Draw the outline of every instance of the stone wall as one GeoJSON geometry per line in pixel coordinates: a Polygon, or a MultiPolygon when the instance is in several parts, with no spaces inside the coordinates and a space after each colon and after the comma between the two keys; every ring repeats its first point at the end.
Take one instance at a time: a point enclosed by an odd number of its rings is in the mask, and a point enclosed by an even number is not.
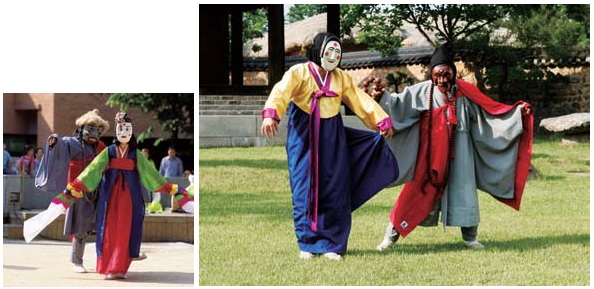
{"type": "MultiPolygon", "coordinates": [[[[544,96],[542,92],[533,92],[531,99],[545,102],[542,105],[552,111],[560,109],[567,112],[589,112],[590,102],[590,67],[568,67],[564,68],[549,68],[548,70],[553,73],[565,76],[569,79],[569,83],[553,83],[544,96]]],[[[395,67],[365,68],[346,71],[359,86],[366,77],[371,75],[385,78],[390,73],[396,75],[397,72],[403,72],[414,79],[414,84],[427,79],[428,70],[426,66],[422,65],[411,65],[407,66],[395,67]]],[[[267,85],[267,77],[265,72],[244,72],[244,85],[267,85]]],[[[467,70],[462,62],[457,62],[456,64],[459,75],[465,80],[476,85],[476,80],[473,74],[467,70]]],[[[408,84],[404,84],[397,88],[388,85],[388,91],[391,92],[401,91],[408,84]]],[[[248,96],[241,96],[233,98],[236,102],[248,96]]]]}
{"type": "Polygon", "coordinates": [[[575,68],[549,69],[551,72],[568,77],[568,83],[559,83],[553,84],[548,92],[550,101],[552,107],[566,106],[568,109],[572,109],[572,112],[590,112],[590,67],[577,67],[575,68]]]}
{"type": "MultiPolygon", "coordinates": [[[[286,125],[287,121],[281,121],[279,128],[279,132],[274,139],[267,139],[260,133],[261,123],[261,115],[201,115],[199,119],[199,145],[201,148],[214,147],[235,147],[258,146],[283,145],[286,143],[287,132],[286,125]]],[[[363,125],[360,119],[355,116],[343,116],[343,121],[345,125],[355,128],[370,130],[363,125]]]]}
{"type": "MultiPolygon", "coordinates": [[[[371,75],[384,77],[390,73],[395,73],[399,71],[405,72],[415,78],[417,83],[425,79],[425,66],[421,65],[410,65],[405,67],[392,67],[370,68],[364,68],[353,70],[345,70],[353,79],[357,84],[361,84],[366,77],[371,75]]],[[[243,84],[247,86],[256,85],[268,85],[267,72],[245,71],[243,84]]]]}

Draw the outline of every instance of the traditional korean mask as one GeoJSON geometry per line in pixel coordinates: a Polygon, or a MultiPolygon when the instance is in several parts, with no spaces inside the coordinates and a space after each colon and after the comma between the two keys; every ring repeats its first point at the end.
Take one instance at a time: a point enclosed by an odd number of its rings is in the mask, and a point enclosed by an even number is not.
{"type": "Polygon", "coordinates": [[[133,132],[132,123],[128,122],[122,122],[116,124],[116,134],[117,140],[121,143],[127,143],[130,141],[133,132]]]}
{"type": "Polygon", "coordinates": [[[95,143],[99,140],[100,134],[100,130],[98,126],[92,125],[84,125],[82,128],[82,137],[85,142],[90,143],[95,143]]]}
{"type": "Polygon", "coordinates": [[[432,69],[431,74],[431,78],[433,83],[437,86],[439,91],[443,93],[447,93],[451,87],[455,84],[455,74],[453,68],[447,65],[437,65],[432,69]]]}
{"type": "Polygon", "coordinates": [[[339,42],[331,40],[323,48],[321,55],[321,66],[327,71],[331,71],[335,69],[338,65],[341,59],[342,53],[341,46],[339,42]]]}

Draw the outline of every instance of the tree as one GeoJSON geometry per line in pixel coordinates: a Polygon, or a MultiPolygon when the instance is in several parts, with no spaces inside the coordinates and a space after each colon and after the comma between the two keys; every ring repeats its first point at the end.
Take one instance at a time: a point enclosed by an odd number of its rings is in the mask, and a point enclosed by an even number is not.
{"type": "MultiPolygon", "coordinates": [[[[523,61],[527,59],[544,58],[558,60],[574,56],[585,45],[589,45],[589,5],[534,4],[536,5],[507,5],[511,8],[507,17],[501,21],[501,25],[509,31],[508,36],[512,38],[511,45],[503,46],[488,46],[482,49],[485,61],[475,61],[475,65],[479,63],[482,74],[476,74],[481,76],[485,85],[498,95],[500,101],[510,103],[521,98],[530,101],[529,96],[534,95],[542,95],[546,100],[551,94],[550,86],[568,82],[567,78],[554,73],[545,66],[536,66],[531,62],[523,61]]],[[[539,112],[538,118],[559,113],[550,111],[551,106],[547,106],[546,101],[533,102],[534,109],[539,112]]]]}
{"type": "Polygon", "coordinates": [[[397,48],[401,46],[403,38],[395,34],[402,25],[403,21],[413,24],[426,40],[434,46],[447,42],[454,42],[471,38],[473,34],[489,32],[498,27],[498,21],[504,18],[510,9],[509,5],[473,5],[469,4],[459,5],[437,5],[421,4],[399,5],[352,5],[341,5],[341,33],[352,36],[353,27],[361,27],[355,42],[369,44],[370,49],[381,52],[383,57],[395,54],[397,48]]]}
{"type": "Polygon", "coordinates": [[[402,16],[403,20],[416,26],[417,30],[434,46],[447,42],[453,43],[460,39],[468,38],[473,34],[488,29],[492,29],[491,25],[504,18],[510,9],[507,5],[481,4],[470,4],[454,5],[442,4],[438,5],[420,4],[415,5],[404,5],[402,16]],[[431,38],[428,32],[435,32],[436,39],[431,38]]]}
{"type": "MultiPolygon", "coordinates": [[[[162,126],[163,130],[171,133],[170,140],[170,145],[175,145],[178,138],[179,133],[184,133],[193,136],[194,128],[194,97],[193,93],[116,93],[110,95],[106,103],[111,107],[119,105],[121,110],[125,111],[130,107],[137,107],[143,112],[155,112],[155,122],[152,123],[146,131],[137,135],[138,141],[142,141],[153,133],[155,128],[155,123],[159,123],[162,126]]],[[[165,139],[160,136],[154,143],[155,146],[165,139]]]]}
{"type": "MultiPolygon", "coordinates": [[[[261,8],[253,10],[247,11],[243,13],[242,22],[243,22],[242,31],[242,38],[243,44],[247,44],[250,40],[258,38],[262,38],[268,30],[268,26],[267,11],[265,8],[261,8]]],[[[251,48],[253,52],[257,52],[263,49],[260,45],[254,44],[251,48]]]]}
{"type": "Polygon", "coordinates": [[[295,4],[289,8],[289,11],[287,15],[289,23],[293,23],[313,16],[327,12],[327,4],[295,4]]]}
{"type": "MultiPolygon", "coordinates": [[[[346,37],[351,39],[356,44],[365,44],[372,50],[379,51],[385,56],[393,54],[395,49],[401,46],[402,37],[395,35],[395,33],[400,27],[402,22],[393,8],[397,6],[387,5],[374,5],[352,4],[340,5],[340,19],[341,31],[339,36],[342,40],[346,37]],[[356,38],[354,35],[354,28],[359,29],[356,38]]],[[[292,23],[298,21],[323,13],[327,12],[327,4],[297,4],[290,7],[288,14],[289,22],[292,23]]]]}
{"type": "Polygon", "coordinates": [[[554,58],[564,58],[570,55],[571,51],[571,47],[582,45],[589,45],[589,5],[539,4],[541,5],[514,5],[508,20],[502,23],[516,38],[518,44],[528,48],[545,48],[547,56],[554,58]]]}
{"type": "Polygon", "coordinates": [[[351,4],[340,5],[341,36],[348,36],[354,40],[356,44],[364,43],[372,50],[379,51],[384,57],[394,54],[397,48],[401,46],[403,38],[395,33],[402,26],[401,9],[400,5],[373,5],[351,4]],[[354,27],[360,28],[355,38],[354,34],[354,27]]]}

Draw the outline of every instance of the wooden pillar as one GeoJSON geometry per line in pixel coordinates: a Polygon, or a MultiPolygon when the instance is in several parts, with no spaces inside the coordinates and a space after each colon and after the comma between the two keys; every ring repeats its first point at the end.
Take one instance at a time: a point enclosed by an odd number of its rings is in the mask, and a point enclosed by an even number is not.
{"type": "Polygon", "coordinates": [[[331,33],[339,37],[340,39],[340,5],[338,4],[327,4],[327,32],[331,33]]]}
{"type": "Polygon", "coordinates": [[[270,87],[274,86],[282,77],[285,71],[285,52],[284,25],[283,4],[268,5],[268,23],[269,27],[268,44],[269,84],[270,87]]]}
{"type": "Polygon", "coordinates": [[[234,88],[238,88],[243,86],[243,43],[242,39],[243,31],[243,12],[239,9],[234,9],[231,13],[231,84],[234,88]]]}
{"type": "Polygon", "coordinates": [[[223,5],[200,5],[199,16],[199,38],[200,42],[199,49],[200,63],[199,68],[200,76],[199,81],[200,85],[204,85],[225,86],[229,85],[229,31],[229,13],[227,8],[223,5]]]}

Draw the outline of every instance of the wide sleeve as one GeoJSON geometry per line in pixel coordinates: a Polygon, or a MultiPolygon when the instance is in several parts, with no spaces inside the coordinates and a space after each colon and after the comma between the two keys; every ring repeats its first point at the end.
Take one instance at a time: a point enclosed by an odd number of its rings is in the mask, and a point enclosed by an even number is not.
{"type": "Polygon", "coordinates": [[[185,212],[193,213],[194,211],[193,198],[183,186],[176,184],[169,183],[156,169],[147,158],[138,151],[137,152],[137,168],[139,172],[141,184],[150,191],[166,193],[174,197],[185,212]]]}
{"type": "Polygon", "coordinates": [[[35,186],[41,190],[47,192],[61,192],[67,185],[70,156],[68,146],[68,142],[64,139],[60,138],[58,134],[53,134],[49,137],[56,137],[56,144],[52,147],[46,142],[43,155],[38,172],[36,173],[35,186]]]}
{"type": "Polygon", "coordinates": [[[475,150],[475,171],[477,183],[477,188],[490,194],[497,197],[508,199],[514,198],[514,188],[519,144],[523,130],[521,107],[517,106],[508,112],[503,114],[495,115],[490,114],[476,104],[471,103],[472,113],[470,124],[470,130],[475,150]]]}
{"type": "Polygon", "coordinates": [[[377,102],[355,84],[350,76],[341,71],[338,75],[342,78],[342,99],[346,106],[350,108],[362,121],[369,128],[376,130],[385,130],[393,127],[392,126],[388,114],[379,106],[377,102]]]}
{"type": "Polygon", "coordinates": [[[380,106],[388,113],[395,130],[395,133],[391,139],[386,139],[389,146],[398,161],[399,169],[400,174],[394,185],[402,184],[411,180],[414,176],[419,145],[419,125],[422,113],[428,109],[423,100],[423,96],[426,90],[422,84],[408,87],[401,93],[390,94],[386,92],[379,101],[380,106]]]}
{"type": "Polygon", "coordinates": [[[265,104],[262,114],[262,118],[272,118],[280,121],[283,115],[285,114],[294,92],[303,84],[305,69],[305,65],[297,65],[292,67],[286,72],[281,80],[275,84],[265,104]]]}
{"type": "Polygon", "coordinates": [[[137,151],[137,165],[140,177],[141,184],[150,191],[155,191],[159,188],[165,185],[167,181],[160,172],[156,170],[155,166],[139,151],[137,151]]]}

